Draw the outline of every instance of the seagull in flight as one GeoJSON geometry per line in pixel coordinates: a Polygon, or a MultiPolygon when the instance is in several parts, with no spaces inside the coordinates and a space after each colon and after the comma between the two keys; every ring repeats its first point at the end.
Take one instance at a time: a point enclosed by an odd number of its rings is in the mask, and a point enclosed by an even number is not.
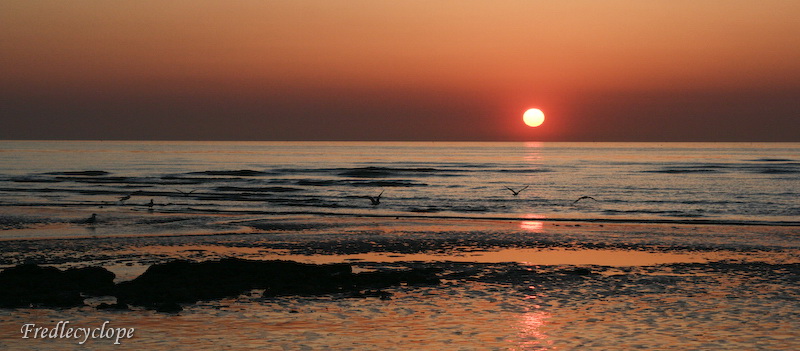
{"type": "Polygon", "coordinates": [[[383,193],[383,190],[377,197],[367,196],[364,197],[367,198],[368,198],[373,206],[376,206],[380,204],[380,199],[383,193]]]}
{"type": "Polygon", "coordinates": [[[521,192],[529,187],[529,185],[526,185],[526,186],[518,190],[515,190],[511,188],[506,186],[506,189],[510,190],[512,192],[513,196],[518,196],[521,192]]]}
{"type": "Polygon", "coordinates": [[[596,199],[590,196],[581,196],[581,197],[574,201],[573,204],[574,204],[582,200],[586,199],[590,199],[596,201],[597,201],[596,199]]]}
{"type": "Polygon", "coordinates": [[[185,192],[178,189],[175,189],[175,191],[179,192],[181,194],[185,197],[187,197],[194,192],[198,190],[196,189],[192,190],[188,192],[185,192]]]}

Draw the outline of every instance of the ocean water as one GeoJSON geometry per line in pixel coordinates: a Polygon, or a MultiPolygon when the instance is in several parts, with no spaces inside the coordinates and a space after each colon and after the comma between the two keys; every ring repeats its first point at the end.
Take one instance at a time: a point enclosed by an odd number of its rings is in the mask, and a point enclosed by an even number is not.
{"type": "Polygon", "coordinates": [[[183,312],[168,315],[133,305],[131,311],[97,310],[95,306],[111,297],[91,297],[83,307],[59,309],[37,307],[0,310],[0,350],[212,350],[229,349],[314,350],[800,350],[800,143],[453,143],[0,141],[0,269],[26,262],[61,268],[99,266],[115,272],[117,282],[132,279],[151,265],[176,259],[211,260],[228,257],[262,260],[285,259],[316,263],[347,262],[358,272],[421,268],[436,270],[443,283],[435,286],[399,286],[385,289],[392,299],[313,296],[262,297],[257,290],[234,297],[183,305],[183,312]],[[98,327],[106,320],[116,327],[136,328],[136,336],[117,345],[106,339],[90,340],[84,345],[65,339],[22,339],[19,329],[28,322],[51,328],[60,320],[77,327],[98,327]],[[92,212],[97,215],[95,223],[83,223],[92,212]],[[379,205],[369,200],[381,194],[379,205]]]}
{"type": "Polygon", "coordinates": [[[564,220],[703,222],[758,224],[800,223],[800,143],[373,143],[341,142],[118,142],[96,141],[1,141],[0,146],[0,205],[7,209],[17,207],[69,207],[74,209],[121,208],[145,208],[151,199],[157,212],[316,214],[490,218],[524,218],[564,220]],[[380,204],[374,207],[367,197],[381,194],[380,204]],[[526,187],[517,197],[508,188],[518,190],[526,187]],[[130,194],[131,198],[123,202],[117,199],[130,194]]]}

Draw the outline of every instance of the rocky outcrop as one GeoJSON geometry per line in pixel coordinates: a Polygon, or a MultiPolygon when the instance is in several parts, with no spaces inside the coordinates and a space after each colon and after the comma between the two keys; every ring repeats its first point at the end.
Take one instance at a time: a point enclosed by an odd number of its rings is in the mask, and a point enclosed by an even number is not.
{"type": "Polygon", "coordinates": [[[216,261],[194,262],[182,260],[153,265],[136,279],[114,285],[114,274],[102,268],[92,267],[62,271],[56,268],[33,265],[21,265],[4,270],[0,275],[0,306],[9,308],[35,306],[52,307],[71,307],[83,305],[83,295],[111,295],[117,298],[117,304],[102,304],[97,308],[106,309],[125,310],[129,305],[140,306],[166,312],[180,312],[180,304],[238,296],[254,289],[264,289],[263,297],[295,295],[340,295],[344,297],[370,297],[389,298],[391,294],[381,289],[403,285],[435,285],[440,283],[435,271],[428,269],[417,269],[353,273],[351,266],[347,264],[307,264],[289,261],[257,261],[230,258],[216,261]]]}
{"type": "Polygon", "coordinates": [[[52,267],[43,267],[33,264],[23,264],[3,270],[0,274],[0,306],[10,308],[35,306],[54,307],[72,307],[84,305],[82,294],[101,295],[112,293],[114,286],[114,274],[103,268],[93,267],[62,270],[52,267]]]}
{"type": "Polygon", "coordinates": [[[236,259],[224,259],[217,261],[198,262],[176,261],[152,266],[139,277],[131,281],[118,284],[115,293],[121,303],[151,307],[168,303],[192,303],[202,300],[210,300],[228,297],[234,297],[253,289],[263,289],[265,297],[300,295],[349,294],[401,285],[439,284],[439,280],[433,272],[412,270],[383,272],[353,273],[350,264],[307,264],[289,261],[259,261],[236,259]]]}

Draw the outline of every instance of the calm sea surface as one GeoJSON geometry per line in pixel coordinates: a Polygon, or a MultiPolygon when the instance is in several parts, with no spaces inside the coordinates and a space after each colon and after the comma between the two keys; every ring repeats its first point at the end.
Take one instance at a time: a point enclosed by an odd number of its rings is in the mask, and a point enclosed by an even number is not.
{"type": "Polygon", "coordinates": [[[320,213],[404,216],[487,217],[629,221],[705,222],[772,224],[800,221],[800,143],[504,143],[342,142],[116,142],[82,141],[0,141],[0,205],[8,208],[16,206],[49,206],[93,209],[102,206],[146,206],[152,198],[155,211],[193,212],[320,213]],[[380,204],[374,207],[367,197],[382,194],[380,204]],[[515,197],[507,187],[516,190],[527,187],[515,197]],[[122,202],[117,199],[127,195],[132,197],[122,202]]]}

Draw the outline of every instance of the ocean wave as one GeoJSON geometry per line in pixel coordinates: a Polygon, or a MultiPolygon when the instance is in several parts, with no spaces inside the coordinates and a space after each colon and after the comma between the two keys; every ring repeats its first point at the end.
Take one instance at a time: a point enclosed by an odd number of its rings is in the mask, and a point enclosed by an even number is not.
{"type": "Polygon", "coordinates": [[[45,173],[43,174],[50,175],[73,176],[103,176],[111,174],[110,172],[99,170],[89,170],[85,171],[68,171],[52,172],[45,173]]]}
{"type": "Polygon", "coordinates": [[[753,169],[753,173],[766,174],[800,174],[800,167],[787,167],[781,168],[769,167],[767,168],[759,168],[753,169]]]}
{"type": "Polygon", "coordinates": [[[18,176],[16,177],[11,177],[9,180],[16,183],[57,183],[61,182],[66,181],[65,179],[49,178],[43,178],[39,176],[18,176]]]}
{"type": "Polygon", "coordinates": [[[154,184],[171,185],[194,185],[210,183],[225,183],[236,182],[240,181],[245,180],[245,178],[237,177],[190,177],[178,175],[166,175],[160,177],[158,181],[154,181],[154,184]]]}
{"type": "Polygon", "coordinates": [[[680,174],[703,173],[722,173],[721,169],[697,168],[692,168],[689,167],[685,168],[667,168],[656,170],[646,170],[641,172],[646,173],[655,173],[676,174],[680,174]]]}
{"type": "Polygon", "coordinates": [[[277,204],[284,206],[295,207],[306,207],[325,208],[329,209],[347,207],[352,207],[350,206],[342,205],[341,203],[334,201],[313,197],[308,198],[282,198],[266,199],[265,201],[270,203],[277,204]]]}
{"type": "Polygon", "coordinates": [[[303,190],[299,188],[274,186],[270,187],[250,187],[228,186],[215,187],[215,190],[219,191],[228,192],[247,192],[270,193],[296,192],[303,190]]]}
{"type": "Polygon", "coordinates": [[[688,211],[672,210],[652,210],[648,209],[626,210],[615,210],[604,210],[603,213],[608,215],[629,214],[643,214],[656,215],[676,217],[690,217],[694,218],[705,217],[704,210],[697,210],[689,212],[688,211]]]}
{"type": "MultiPolygon", "coordinates": [[[[635,202],[641,203],[661,205],[666,204],[689,205],[730,205],[734,204],[739,205],[746,204],[749,203],[744,201],[724,200],[699,200],[679,199],[681,200],[673,199],[663,199],[659,200],[649,199],[642,199],[635,202]]],[[[625,204],[630,203],[629,201],[621,200],[607,200],[604,202],[612,202],[625,204]]]]}
{"type": "Polygon", "coordinates": [[[550,172],[553,170],[547,169],[498,169],[500,170],[496,170],[496,172],[505,173],[519,173],[523,174],[528,173],[541,173],[550,172]]]}
{"type": "Polygon", "coordinates": [[[278,176],[285,175],[317,175],[321,174],[326,175],[334,175],[341,168],[275,168],[270,171],[274,174],[278,176]]]}
{"type": "Polygon", "coordinates": [[[411,180],[376,180],[374,181],[348,181],[349,185],[355,187],[424,187],[428,186],[428,184],[416,182],[411,180]]]}
{"type": "Polygon", "coordinates": [[[88,177],[71,177],[67,178],[63,177],[56,177],[59,179],[78,183],[91,184],[121,184],[148,183],[152,181],[148,180],[142,180],[134,178],[119,176],[110,177],[106,176],[90,176],[88,177]]]}
{"type": "Polygon", "coordinates": [[[434,168],[430,167],[393,167],[369,166],[367,167],[341,168],[277,168],[272,170],[274,175],[299,175],[303,174],[312,175],[327,175],[332,177],[355,178],[367,178],[414,177],[449,177],[462,175],[462,173],[471,172],[463,169],[434,168]]]}
{"type": "Polygon", "coordinates": [[[342,181],[338,180],[311,179],[302,179],[296,181],[297,186],[298,185],[305,186],[333,186],[341,184],[342,181]]]}
{"type": "Polygon", "coordinates": [[[781,158],[757,158],[759,159],[748,160],[751,162],[796,162],[796,160],[781,158]]]}
{"type": "Polygon", "coordinates": [[[206,171],[190,172],[186,174],[198,174],[202,175],[223,176],[251,177],[267,175],[269,174],[267,172],[252,170],[242,169],[244,170],[210,170],[206,171]]]}
{"type": "Polygon", "coordinates": [[[404,174],[421,174],[440,173],[443,171],[433,168],[401,168],[379,167],[370,166],[372,167],[364,167],[345,169],[339,172],[338,175],[343,177],[366,178],[373,178],[392,177],[404,174]]]}
{"type": "Polygon", "coordinates": [[[694,173],[709,173],[738,172],[762,174],[791,174],[800,173],[800,163],[785,159],[769,159],[769,163],[756,163],[758,164],[749,163],[713,164],[714,163],[700,164],[672,165],[658,169],[644,170],[643,173],[689,174],[694,173]]]}
{"type": "Polygon", "coordinates": [[[277,179],[270,182],[282,184],[291,184],[299,186],[324,187],[335,187],[339,186],[354,187],[424,187],[429,185],[412,180],[397,179],[375,180],[362,180],[340,179],[301,179],[297,180],[285,179],[277,179]]]}
{"type": "Polygon", "coordinates": [[[475,206],[453,206],[448,208],[448,210],[456,212],[490,212],[490,208],[489,208],[485,206],[477,205],[473,205],[475,206]]]}

